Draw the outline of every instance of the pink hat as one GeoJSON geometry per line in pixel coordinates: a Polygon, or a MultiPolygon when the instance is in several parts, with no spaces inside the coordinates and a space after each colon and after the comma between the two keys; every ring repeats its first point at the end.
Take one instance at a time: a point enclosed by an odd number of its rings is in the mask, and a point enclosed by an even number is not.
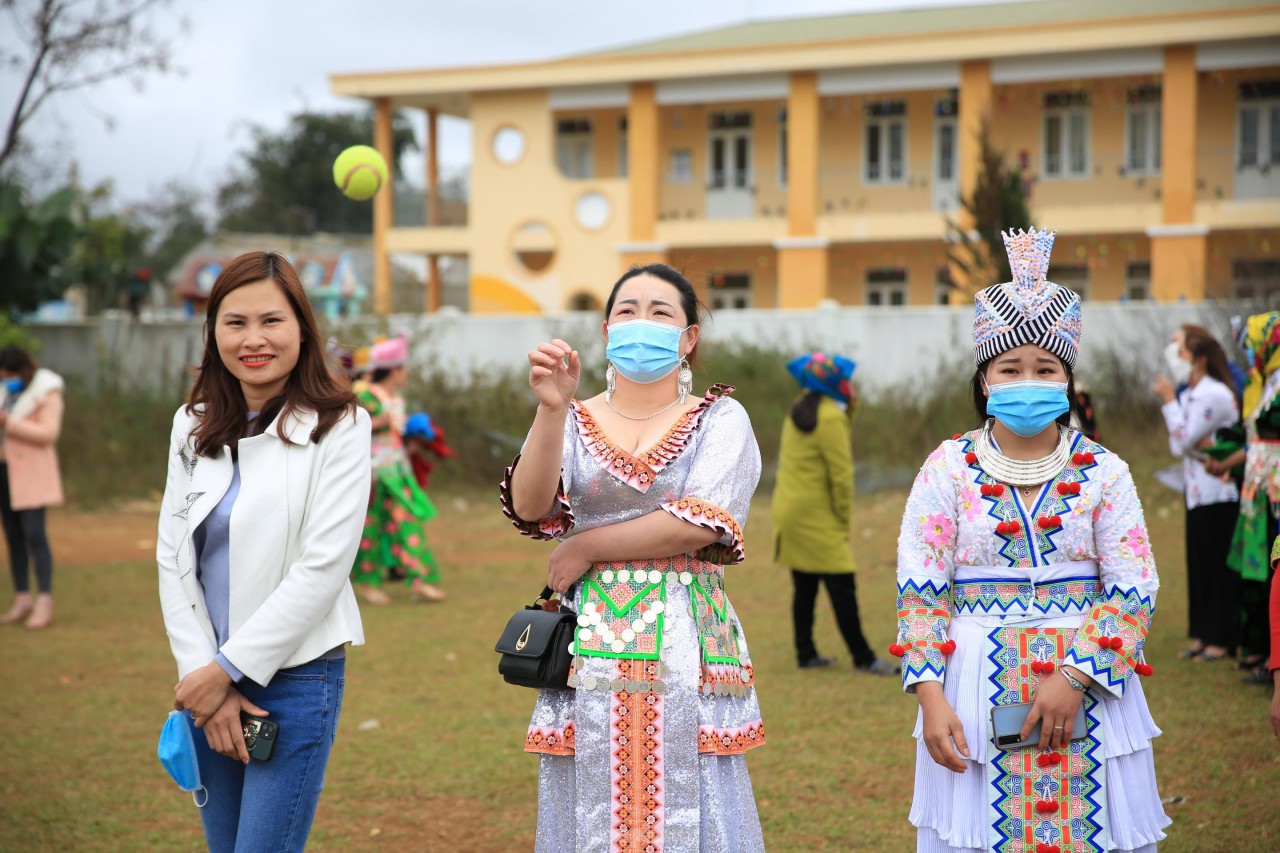
{"type": "Polygon", "coordinates": [[[396,337],[376,343],[371,347],[370,362],[370,367],[374,369],[387,369],[399,367],[405,365],[408,360],[408,352],[407,341],[403,333],[396,337]]]}

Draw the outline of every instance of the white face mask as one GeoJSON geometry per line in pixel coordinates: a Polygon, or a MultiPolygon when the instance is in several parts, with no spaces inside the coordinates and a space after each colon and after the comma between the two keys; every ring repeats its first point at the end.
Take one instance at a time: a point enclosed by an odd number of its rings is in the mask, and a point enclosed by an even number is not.
{"type": "Polygon", "coordinates": [[[1192,367],[1191,363],[1179,355],[1180,345],[1175,342],[1170,342],[1164,350],[1164,359],[1170,372],[1172,381],[1177,385],[1185,385],[1190,382],[1192,367]]]}

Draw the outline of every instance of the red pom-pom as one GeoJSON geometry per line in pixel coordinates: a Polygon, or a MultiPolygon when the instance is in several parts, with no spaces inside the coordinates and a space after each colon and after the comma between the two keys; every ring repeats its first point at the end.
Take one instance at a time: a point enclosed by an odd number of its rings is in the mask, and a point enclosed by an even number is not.
{"type": "Polygon", "coordinates": [[[1009,532],[1015,534],[1021,531],[1021,526],[1020,521],[1014,520],[1009,522],[1009,532]]]}
{"type": "Polygon", "coordinates": [[[1066,760],[1065,756],[1058,752],[1054,752],[1050,754],[1052,764],[1060,764],[1065,763],[1066,760]]]}
{"type": "Polygon", "coordinates": [[[1086,452],[1082,454],[1083,458],[1083,465],[1090,465],[1094,464],[1095,460],[1095,455],[1091,452],[1086,452]]]}
{"type": "Polygon", "coordinates": [[[1144,662],[1137,665],[1135,669],[1138,674],[1143,677],[1148,677],[1152,675],[1155,669],[1149,664],[1144,662]]]}
{"type": "Polygon", "coordinates": [[[1038,801],[1036,805],[1037,812],[1044,814],[1054,813],[1058,811],[1058,805],[1052,801],[1038,801]]]}
{"type": "Polygon", "coordinates": [[[1002,521],[997,524],[995,528],[995,532],[1000,535],[1006,535],[1010,532],[1008,523],[1002,521]]]}
{"type": "Polygon", "coordinates": [[[1036,757],[1036,762],[1039,767],[1048,767],[1054,764],[1052,754],[1046,753],[1042,753],[1036,757]]]}
{"type": "Polygon", "coordinates": [[[1043,530],[1046,530],[1053,526],[1051,518],[1047,517],[1040,517],[1037,521],[1038,527],[1043,530]]]}
{"type": "Polygon", "coordinates": [[[1118,636],[1114,636],[1110,638],[1109,645],[1112,650],[1117,651],[1121,650],[1124,644],[1122,638],[1118,636]]]}
{"type": "Polygon", "coordinates": [[[1077,495],[1081,493],[1081,484],[1077,482],[1070,484],[1071,488],[1070,490],[1072,495],[1077,495]]]}
{"type": "Polygon", "coordinates": [[[995,484],[991,486],[992,490],[992,495],[998,497],[1004,495],[1005,488],[1003,484],[995,484]]]}
{"type": "Polygon", "coordinates": [[[977,462],[977,454],[971,451],[965,454],[965,459],[966,463],[971,465],[977,462]]]}
{"type": "Polygon", "coordinates": [[[1095,638],[1095,641],[1100,648],[1110,648],[1111,638],[1106,636],[1099,636],[1095,638]]]}
{"type": "Polygon", "coordinates": [[[980,493],[985,497],[991,496],[991,486],[987,484],[982,484],[980,487],[980,493]]]}
{"type": "Polygon", "coordinates": [[[945,655],[949,655],[954,652],[956,648],[956,644],[954,640],[948,640],[940,645],[940,651],[945,655]]]}
{"type": "Polygon", "coordinates": [[[1059,482],[1056,488],[1057,492],[1061,495],[1066,495],[1071,493],[1071,486],[1072,484],[1064,482],[1059,482]]]}
{"type": "Polygon", "coordinates": [[[1038,674],[1042,673],[1044,664],[1039,660],[1035,660],[1030,664],[1030,668],[1033,673],[1038,674]]]}
{"type": "Polygon", "coordinates": [[[905,647],[899,644],[895,643],[888,647],[889,654],[895,657],[900,657],[904,655],[905,651],[905,647]]]}
{"type": "Polygon", "coordinates": [[[962,433],[956,433],[956,434],[952,436],[952,440],[958,440],[962,437],[962,433]]]}
{"type": "Polygon", "coordinates": [[[1042,668],[1043,673],[1047,675],[1052,674],[1055,670],[1055,664],[1049,661],[1045,661],[1042,668]]]}

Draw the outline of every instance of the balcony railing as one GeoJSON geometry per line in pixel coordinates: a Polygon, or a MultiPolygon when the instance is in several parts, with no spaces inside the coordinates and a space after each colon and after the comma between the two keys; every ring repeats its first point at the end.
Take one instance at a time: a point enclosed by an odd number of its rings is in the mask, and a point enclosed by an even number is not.
{"type": "Polygon", "coordinates": [[[1205,148],[1197,151],[1197,201],[1216,202],[1238,200],[1273,199],[1280,197],[1280,145],[1271,150],[1227,148],[1205,148]]]}
{"type": "Polygon", "coordinates": [[[787,190],[783,176],[775,170],[759,171],[724,170],[708,172],[692,171],[664,176],[659,186],[659,219],[666,220],[785,218],[787,190]]]}
{"type": "Polygon", "coordinates": [[[958,208],[958,174],[955,180],[940,178],[935,172],[935,164],[928,162],[888,161],[879,163],[822,166],[819,172],[819,215],[858,215],[870,213],[948,212],[958,208]]]}
{"type": "Polygon", "coordinates": [[[466,197],[457,191],[439,191],[434,206],[437,215],[433,218],[430,214],[432,210],[428,194],[424,189],[417,187],[397,187],[394,200],[393,227],[454,227],[467,225],[468,217],[468,203],[466,197]]]}
{"type": "Polygon", "coordinates": [[[1159,203],[1161,196],[1161,176],[1158,164],[1133,162],[1119,153],[1102,153],[1086,158],[1065,158],[1059,163],[1045,163],[1024,172],[1028,200],[1034,213],[1038,207],[1113,205],[1137,205],[1159,203]]]}

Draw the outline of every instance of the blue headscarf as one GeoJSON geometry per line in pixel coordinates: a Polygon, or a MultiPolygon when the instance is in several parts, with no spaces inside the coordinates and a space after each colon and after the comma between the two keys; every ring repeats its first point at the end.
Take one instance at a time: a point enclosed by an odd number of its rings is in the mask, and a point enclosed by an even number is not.
{"type": "Polygon", "coordinates": [[[419,412],[412,415],[407,419],[403,434],[404,437],[419,437],[429,442],[434,440],[436,436],[436,431],[432,420],[428,414],[419,412]]]}
{"type": "Polygon", "coordinates": [[[848,358],[817,351],[797,357],[787,364],[787,370],[805,390],[821,393],[847,405],[851,396],[851,378],[856,368],[856,363],[848,358]]]}

